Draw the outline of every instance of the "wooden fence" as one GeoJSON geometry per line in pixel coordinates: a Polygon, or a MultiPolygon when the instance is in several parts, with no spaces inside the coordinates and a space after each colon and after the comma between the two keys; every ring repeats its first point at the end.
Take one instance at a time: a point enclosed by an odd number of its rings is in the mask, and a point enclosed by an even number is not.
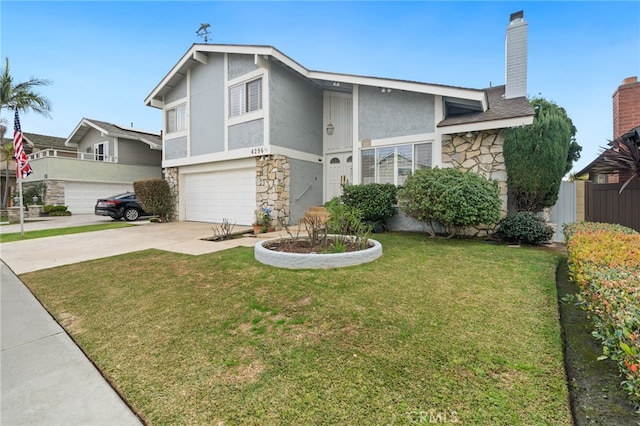
{"type": "Polygon", "coordinates": [[[616,223],[636,230],[640,232],[640,182],[634,182],[630,184],[619,194],[622,183],[608,184],[595,184],[591,182],[585,182],[585,220],[595,222],[616,223]]]}

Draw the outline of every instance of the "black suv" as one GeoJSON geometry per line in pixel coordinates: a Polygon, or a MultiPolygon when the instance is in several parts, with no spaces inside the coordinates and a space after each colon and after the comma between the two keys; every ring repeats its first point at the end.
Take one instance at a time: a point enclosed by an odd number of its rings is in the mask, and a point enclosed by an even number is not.
{"type": "Polygon", "coordinates": [[[131,192],[125,193],[102,199],[98,199],[95,208],[95,215],[108,216],[115,220],[118,220],[123,218],[127,221],[134,221],[143,216],[150,216],[138,203],[135,193],[131,192]]]}

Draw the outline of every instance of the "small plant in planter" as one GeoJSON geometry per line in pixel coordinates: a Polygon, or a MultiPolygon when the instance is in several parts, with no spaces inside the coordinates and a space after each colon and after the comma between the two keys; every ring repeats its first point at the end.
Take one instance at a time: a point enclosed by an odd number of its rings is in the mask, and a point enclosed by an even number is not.
{"type": "Polygon", "coordinates": [[[271,218],[271,210],[267,207],[263,207],[256,210],[255,215],[255,220],[253,224],[254,233],[266,233],[272,229],[271,224],[272,219],[271,218]]]}

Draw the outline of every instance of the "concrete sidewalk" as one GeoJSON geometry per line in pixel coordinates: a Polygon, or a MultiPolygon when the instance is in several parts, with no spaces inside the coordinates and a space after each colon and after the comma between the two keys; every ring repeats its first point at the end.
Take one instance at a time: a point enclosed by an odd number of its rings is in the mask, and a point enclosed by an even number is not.
{"type": "Polygon", "coordinates": [[[0,424],[5,425],[141,425],[140,421],[65,332],[45,310],[4,262],[0,262],[1,291],[0,295],[1,323],[1,386],[0,424]]]}
{"type": "MultiPolygon", "coordinates": [[[[129,425],[141,424],[139,420],[66,333],[40,304],[16,275],[28,272],[153,248],[193,255],[205,254],[240,246],[253,246],[258,240],[248,237],[221,242],[204,241],[200,239],[213,236],[212,224],[191,222],[154,223],[139,221],[132,227],[12,242],[0,244],[1,292],[0,297],[1,331],[0,376],[1,386],[0,425],[38,424],[43,425],[129,425]]],[[[24,223],[24,231],[75,226],[111,221],[92,215],[78,215],[33,222],[24,223]]],[[[19,225],[2,225],[0,229],[2,233],[19,232],[19,225]]]]}

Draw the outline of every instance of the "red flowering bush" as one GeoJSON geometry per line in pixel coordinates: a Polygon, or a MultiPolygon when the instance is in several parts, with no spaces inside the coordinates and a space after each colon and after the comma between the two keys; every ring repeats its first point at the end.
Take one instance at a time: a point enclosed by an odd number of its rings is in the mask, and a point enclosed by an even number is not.
{"type": "Polygon", "coordinates": [[[624,379],[622,383],[636,405],[640,407],[640,235],[632,230],[615,225],[580,223],[565,228],[569,256],[568,261],[571,278],[579,287],[578,301],[594,321],[594,336],[603,342],[603,355],[600,359],[609,358],[617,362],[624,379]]]}

